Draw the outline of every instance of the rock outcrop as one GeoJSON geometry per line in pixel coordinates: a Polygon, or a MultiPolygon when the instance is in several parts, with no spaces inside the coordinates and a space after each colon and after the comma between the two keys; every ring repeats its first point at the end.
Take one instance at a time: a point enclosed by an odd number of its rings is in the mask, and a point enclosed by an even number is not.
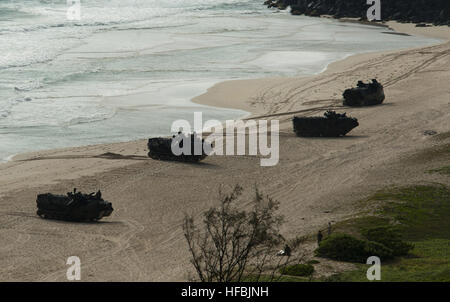
{"type": "MultiPolygon", "coordinates": [[[[445,25],[450,26],[450,0],[383,0],[381,3],[381,17],[382,21],[394,20],[401,22],[411,22],[419,24],[430,23],[437,25],[445,25]]],[[[268,0],[263,3],[270,8],[275,7],[283,10],[290,6],[292,15],[301,15],[314,16],[329,15],[338,18],[361,18],[361,20],[367,20],[367,11],[370,6],[366,4],[366,0],[268,0]]]]}

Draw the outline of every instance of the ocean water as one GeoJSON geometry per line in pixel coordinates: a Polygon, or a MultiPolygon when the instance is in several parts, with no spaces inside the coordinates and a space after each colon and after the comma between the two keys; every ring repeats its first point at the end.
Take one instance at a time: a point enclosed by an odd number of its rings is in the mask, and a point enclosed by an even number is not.
{"type": "Polygon", "coordinates": [[[204,119],[226,120],[242,117],[247,112],[198,105],[190,102],[191,98],[204,92],[212,85],[223,80],[280,76],[307,75],[322,72],[329,63],[355,53],[420,46],[435,43],[434,39],[383,34],[384,28],[344,23],[326,19],[292,16],[287,12],[268,9],[258,0],[81,0],[81,20],[68,21],[66,14],[69,7],[65,0],[0,0],[0,161],[17,153],[45,149],[129,140],[169,134],[172,122],[177,119],[192,120],[194,111],[202,111],[204,119]]]}

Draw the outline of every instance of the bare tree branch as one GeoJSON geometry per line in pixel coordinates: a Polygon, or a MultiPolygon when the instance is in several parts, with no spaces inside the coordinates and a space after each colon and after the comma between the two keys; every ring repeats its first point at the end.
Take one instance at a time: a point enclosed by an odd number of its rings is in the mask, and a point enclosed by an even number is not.
{"type": "MultiPolygon", "coordinates": [[[[199,281],[206,282],[227,282],[248,280],[254,277],[258,282],[264,275],[271,281],[282,276],[278,273],[281,268],[297,260],[297,257],[283,257],[277,256],[278,247],[285,241],[279,230],[284,218],[276,214],[279,204],[271,198],[262,194],[256,186],[251,211],[242,211],[235,205],[242,196],[243,189],[238,185],[229,193],[225,195],[220,187],[219,192],[220,203],[218,208],[211,208],[204,213],[203,224],[203,230],[198,230],[192,217],[186,215],[183,224],[184,235],[186,239],[191,256],[191,262],[195,269],[199,281]]],[[[300,240],[293,240],[293,244],[296,249],[300,243],[300,240]]]]}

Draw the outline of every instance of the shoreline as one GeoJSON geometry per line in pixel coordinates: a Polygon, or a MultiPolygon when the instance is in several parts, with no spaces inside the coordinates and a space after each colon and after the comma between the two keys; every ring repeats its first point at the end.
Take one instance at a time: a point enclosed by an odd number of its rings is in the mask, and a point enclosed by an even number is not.
{"type": "MultiPolygon", "coordinates": [[[[218,103],[228,104],[229,99],[268,118],[277,117],[280,121],[280,161],[277,166],[261,168],[259,156],[212,156],[197,165],[148,160],[145,140],[34,152],[16,155],[12,161],[0,165],[0,198],[2,231],[0,257],[3,263],[0,275],[3,281],[64,281],[66,274],[65,258],[69,255],[79,255],[83,265],[83,281],[183,281],[192,268],[180,225],[186,211],[200,219],[201,212],[217,204],[217,191],[220,186],[230,187],[237,183],[245,188],[244,198],[251,197],[251,189],[256,183],[269,195],[280,203],[280,214],[286,216],[282,232],[288,238],[313,233],[327,225],[353,216],[358,211],[355,203],[385,186],[401,186],[425,181],[450,184],[449,177],[424,172],[442,166],[442,161],[434,159],[410,159],[418,152],[447,143],[450,138],[424,135],[424,131],[432,130],[442,135],[449,132],[449,92],[446,85],[450,78],[450,32],[445,43],[415,49],[361,54],[330,64],[328,70],[316,76],[222,82],[200,97],[218,103]],[[35,194],[50,192],[63,194],[75,187],[84,192],[102,190],[104,198],[112,203],[115,210],[112,216],[96,224],[76,224],[43,220],[36,217],[35,194]],[[321,114],[327,108],[344,111],[360,120],[360,126],[343,139],[318,139],[297,138],[291,130],[291,116],[295,114],[321,114]],[[388,96],[384,105],[367,108],[342,107],[341,90],[353,86],[359,78],[365,80],[378,77],[388,96]]],[[[349,267],[341,263],[322,261],[317,270],[325,276],[349,267]]],[[[314,246],[309,244],[304,246],[309,255],[314,246]]]]}
{"type": "MultiPolygon", "coordinates": [[[[250,119],[263,113],[259,108],[253,107],[246,105],[254,95],[260,93],[268,85],[276,86],[285,82],[298,79],[308,79],[319,75],[332,73],[351,66],[355,62],[359,62],[375,56],[381,56],[387,54],[417,49],[425,48],[422,46],[398,50],[376,51],[350,55],[340,60],[332,62],[322,71],[315,75],[288,77],[280,77],[266,78],[229,80],[218,83],[211,87],[204,93],[191,99],[193,103],[218,107],[244,110],[250,112],[250,119]],[[221,96],[226,92],[231,93],[234,97],[229,98],[231,102],[221,96]],[[239,90],[237,97],[233,92],[239,90]]],[[[395,32],[439,39],[442,40],[429,46],[442,45],[450,40],[448,26],[442,26],[438,27],[434,26],[425,28],[415,27],[415,24],[407,23],[401,23],[394,21],[390,21],[383,23],[376,23],[370,24],[355,19],[345,18],[340,18],[339,22],[348,22],[381,27],[392,30],[395,32]]]]}
{"type": "MultiPolygon", "coordinates": [[[[377,51],[348,55],[341,59],[331,62],[321,71],[315,74],[310,75],[286,77],[273,77],[249,79],[240,79],[220,81],[207,88],[205,92],[190,99],[189,102],[210,107],[239,110],[245,111],[245,114],[236,120],[248,120],[263,114],[264,112],[254,107],[247,105],[248,99],[255,95],[261,88],[267,85],[271,85],[275,86],[291,80],[300,79],[308,79],[323,74],[335,71],[348,66],[346,63],[358,60],[359,57],[364,58],[377,54],[379,55],[401,51],[403,50],[388,50],[386,51],[377,51]],[[220,98],[212,100],[210,96],[215,97],[217,96],[215,92],[218,88],[222,94],[222,87],[226,87],[227,92],[226,101],[220,98]],[[235,94],[234,84],[239,92],[235,94]],[[235,96],[228,99],[230,94],[235,96]]],[[[420,35],[426,37],[444,40],[435,44],[438,45],[449,39],[445,32],[446,26],[437,27],[435,26],[423,28],[418,28],[413,24],[391,21],[380,23],[364,21],[360,21],[352,18],[341,18],[336,21],[347,23],[355,23],[372,26],[383,27],[399,33],[405,33],[411,35],[420,35]],[[433,28],[431,32],[428,29],[433,28]]],[[[32,156],[37,153],[44,153],[58,151],[65,151],[70,149],[123,143],[140,141],[145,138],[136,140],[129,140],[107,143],[98,143],[77,146],[46,149],[19,153],[10,155],[6,158],[0,161],[0,165],[13,161],[17,158],[32,156]]],[[[124,95],[108,97],[112,99],[125,96],[124,95]]],[[[324,16],[320,17],[333,19],[332,17],[324,16]]],[[[415,49],[416,47],[406,49],[408,50],[415,49]]],[[[139,95],[146,93],[137,93],[139,95]]],[[[416,48],[423,48],[421,46],[416,48]]]]}

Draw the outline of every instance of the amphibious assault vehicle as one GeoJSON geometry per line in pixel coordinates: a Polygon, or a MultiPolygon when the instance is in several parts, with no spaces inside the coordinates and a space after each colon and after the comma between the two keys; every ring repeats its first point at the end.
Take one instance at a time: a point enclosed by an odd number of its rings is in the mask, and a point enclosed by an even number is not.
{"type": "Polygon", "coordinates": [[[40,218],[73,221],[96,221],[104,217],[110,216],[113,211],[112,204],[102,199],[101,193],[99,190],[97,193],[85,194],[78,192],[75,190],[66,194],[68,195],[56,195],[49,193],[37,195],[37,214],[40,218]]]}
{"type": "Polygon", "coordinates": [[[187,135],[180,132],[176,135],[172,136],[172,138],[161,138],[163,137],[151,138],[148,141],[148,150],[149,148],[148,156],[153,159],[160,160],[167,160],[189,162],[198,162],[206,158],[208,154],[204,150],[205,141],[194,133],[187,135]],[[183,148],[185,142],[190,142],[191,147],[183,148]],[[173,149],[180,150],[174,153],[173,149]]]}
{"type": "Polygon", "coordinates": [[[347,106],[369,106],[381,104],[385,100],[385,96],[383,87],[376,79],[372,79],[372,83],[365,83],[359,80],[356,88],[347,89],[343,94],[344,99],[343,104],[347,106]]]}
{"type": "Polygon", "coordinates": [[[327,111],[324,115],[324,117],[294,117],[293,120],[294,130],[298,136],[303,137],[336,137],[343,136],[359,125],[357,118],[346,117],[346,113],[340,114],[333,111],[327,111]]]}

